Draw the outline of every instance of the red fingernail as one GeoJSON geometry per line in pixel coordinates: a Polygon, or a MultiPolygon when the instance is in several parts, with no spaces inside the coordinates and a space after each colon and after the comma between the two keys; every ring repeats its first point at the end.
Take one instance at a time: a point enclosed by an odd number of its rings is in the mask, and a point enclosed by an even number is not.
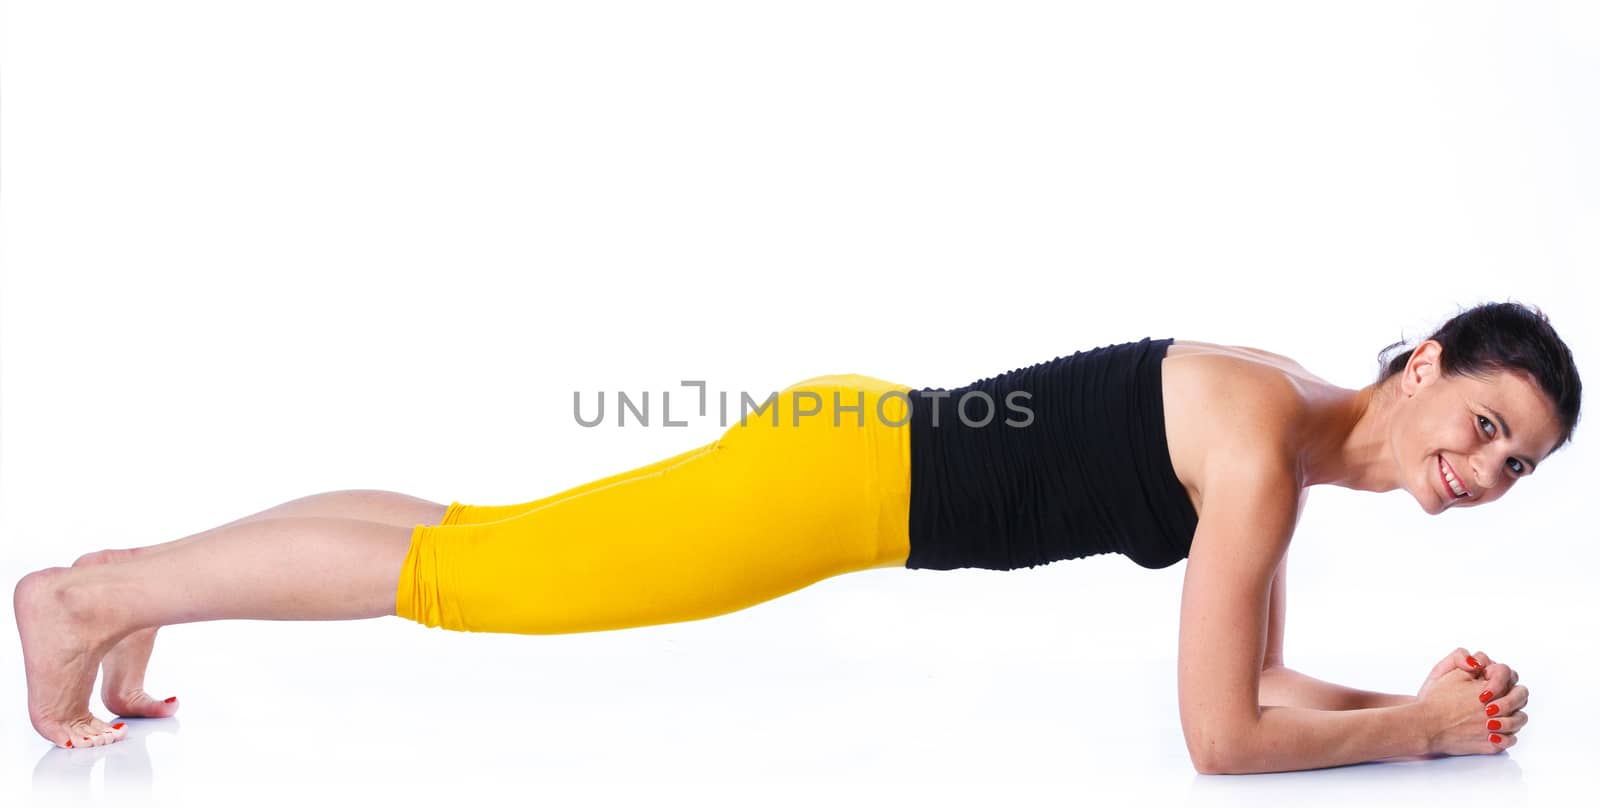
{"type": "MultiPolygon", "coordinates": [[[[125,726],[125,722],[119,722],[112,725],[112,729],[120,729],[125,726]]],[[[1490,728],[1496,728],[1495,726],[1490,728]]]]}
{"type": "Polygon", "coordinates": [[[1468,666],[1472,668],[1478,668],[1481,664],[1473,657],[1468,655],[1467,660],[1468,666]]]}
{"type": "Polygon", "coordinates": [[[1480,703],[1486,703],[1492,699],[1493,695],[1490,690],[1486,690],[1479,694],[1480,703]]]}
{"type": "Polygon", "coordinates": [[[1490,704],[1486,709],[1486,716],[1492,716],[1496,715],[1499,711],[1498,705],[1494,704],[1490,704]]]}
{"type": "Polygon", "coordinates": [[[1487,722],[1487,729],[1492,730],[1497,730],[1502,728],[1501,722],[1497,720],[1492,719],[1487,722]]]}
{"type": "Polygon", "coordinates": [[[66,747],[69,748],[73,748],[73,744],[71,740],[69,739],[66,743],[66,747]]]}
{"type": "Polygon", "coordinates": [[[89,740],[91,739],[87,736],[83,737],[83,740],[89,740]]]}
{"type": "Polygon", "coordinates": [[[1495,734],[1491,734],[1490,737],[1491,742],[1496,743],[1502,742],[1502,736],[1495,734]]]}
{"type": "Polygon", "coordinates": [[[166,698],[163,703],[172,703],[176,701],[176,696],[166,698]]]}

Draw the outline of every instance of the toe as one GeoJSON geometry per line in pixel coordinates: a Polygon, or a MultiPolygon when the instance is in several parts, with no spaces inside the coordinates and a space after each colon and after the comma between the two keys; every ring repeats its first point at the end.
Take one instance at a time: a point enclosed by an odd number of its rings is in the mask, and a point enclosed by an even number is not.
{"type": "Polygon", "coordinates": [[[108,697],[102,694],[106,707],[119,716],[160,718],[174,715],[179,706],[175,700],[171,702],[154,698],[141,689],[133,689],[117,695],[108,697]]]}
{"type": "Polygon", "coordinates": [[[91,740],[84,743],[96,746],[103,746],[112,744],[125,738],[127,734],[126,724],[124,723],[121,728],[113,729],[109,726],[103,731],[90,736],[91,740]]]}
{"type": "Polygon", "coordinates": [[[74,748],[87,748],[100,745],[98,740],[100,733],[90,728],[87,720],[75,722],[68,727],[69,739],[74,748]]]}
{"type": "Polygon", "coordinates": [[[127,730],[125,721],[119,728],[103,722],[91,715],[72,722],[63,728],[68,743],[58,743],[58,745],[74,748],[89,748],[107,745],[126,737],[127,730]]]}
{"type": "Polygon", "coordinates": [[[78,748],[89,745],[83,740],[86,733],[84,729],[71,723],[61,723],[50,727],[38,727],[41,733],[52,740],[59,746],[78,748]]]}
{"type": "Polygon", "coordinates": [[[108,725],[104,731],[91,734],[91,741],[94,746],[103,746],[112,744],[125,738],[127,733],[125,724],[123,728],[117,729],[113,729],[108,725]]]}

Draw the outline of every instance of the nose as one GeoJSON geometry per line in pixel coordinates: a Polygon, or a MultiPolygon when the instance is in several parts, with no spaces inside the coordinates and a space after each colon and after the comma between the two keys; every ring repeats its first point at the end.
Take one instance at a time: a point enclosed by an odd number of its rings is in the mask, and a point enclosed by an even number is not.
{"type": "Polygon", "coordinates": [[[1492,455],[1485,460],[1475,458],[1473,462],[1473,476],[1481,493],[1486,493],[1499,485],[1502,480],[1502,475],[1498,473],[1505,460],[1503,456],[1492,455]],[[1486,466],[1489,470],[1487,474],[1479,470],[1486,466]]]}

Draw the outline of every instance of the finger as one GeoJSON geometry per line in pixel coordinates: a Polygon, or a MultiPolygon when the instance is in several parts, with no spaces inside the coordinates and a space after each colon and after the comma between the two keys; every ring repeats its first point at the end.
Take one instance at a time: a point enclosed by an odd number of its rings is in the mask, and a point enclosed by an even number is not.
{"type": "Polygon", "coordinates": [[[1510,667],[1502,663],[1492,663],[1484,668],[1485,686],[1492,691],[1492,697],[1503,696],[1508,693],[1514,684],[1512,680],[1513,671],[1510,667]]]}
{"type": "Polygon", "coordinates": [[[1521,677],[1517,673],[1517,669],[1514,667],[1507,666],[1506,662],[1494,662],[1493,669],[1502,669],[1502,674],[1506,680],[1506,690],[1508,691],[1516,686],[1521,677]]]}
{"type": "Polygon", "coordinates": [[[1478,654],[1474,655],[1466,653],[1465,648],[1460,648],[1452,656],[1452,660],[1457,667],[1475,675],[1483,673],[1488,664],[1486,655],[1478,654]]]}
{"type": "Polygon", "coordinates": [[[1484,652],[1481,650],[1472,655],[1478,663],[1485,667],[1496,663],[1484,652]]]}
{"type": "Polygon", "coordinates": [[[1436,664],[1427,676],[1428,680],[1437,679],[1452,670],[1462,670],[1476,677],[1481,671],[1481,665],[1462,647],[1458,647],[1436,664]]]}
{"type": "Polygon", "coordinates": [[[1501,734],[1514,734],[1520,731],[1528,723],[1528,712],[1519,709],[1507,715],[1485,718],[1485,729],[1490,732],[1495,732],[1501,734]]]}
{"type": "Polygon", "coordinates": [[[1484,670],[1493,672],[1493,682],[1504,684],[1495,688],[1496,695],[1502,695],[1509,692],[1512,688],[1518,685],[1520,677],[1516,670],[1502,663],[1494,663],[1484,670]]]}
{"type": "Polygon", "coordinates": [[[1485,705],[1485,717],[1492,717],[1508,715],[1523,708],[1527,702],[1528,692],[1525,686],[1519,685],[1511,689],[1504,697],[1489,700],[1485,705]]]}
{"type": "Polygon", "coordinates": [[[1436,679],[1449,671],[1457,668],[1459,659],[1465,656],[1464,649],[1458,649],[1435,664],[1426,677],[1429,680],[1436,679]]]}
{"type": "Polygon", "coordinates": [[[1488,738],[1493,752],[1499,752],[1514,746],[1518,741],[1518,736],[1514,734],[1496,733],[1489,733],[1488,738]]]}

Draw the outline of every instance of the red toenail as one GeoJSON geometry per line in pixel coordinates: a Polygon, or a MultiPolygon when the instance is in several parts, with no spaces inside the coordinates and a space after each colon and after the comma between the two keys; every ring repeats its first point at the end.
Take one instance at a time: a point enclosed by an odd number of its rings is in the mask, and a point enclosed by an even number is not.
{"type": "Polygon", "coordinates": [[[176,696],[166,698],[163,703],[172,703],[176,701],[176,696]]]}
{"type": "Polygon", "coordinates": [[[125,722],[119,722],[112,725],[112,729],[120,729],[125,726],[125,722]]]}
{"type": "Polygon", "coordinates": [[[69,739],[66,743],[66,747],[68,748],[72,748],[73,744],[71,740],[69,739]]]}

